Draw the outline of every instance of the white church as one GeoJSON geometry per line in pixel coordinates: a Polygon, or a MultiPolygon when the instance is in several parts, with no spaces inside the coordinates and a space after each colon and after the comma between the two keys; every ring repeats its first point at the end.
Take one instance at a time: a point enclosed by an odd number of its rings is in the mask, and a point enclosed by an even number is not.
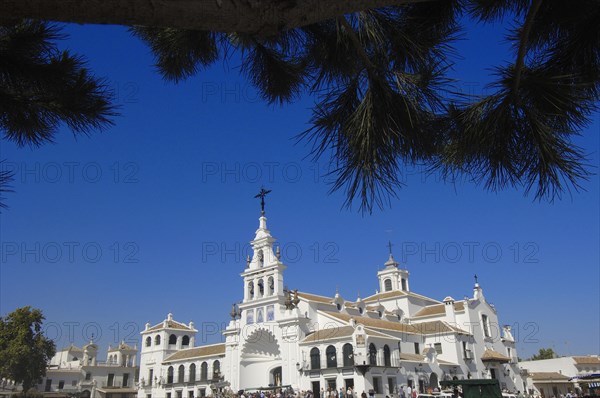
{"type": "Polygon", "coordinates": [[[223,332],[225,343],[195,347],[196,330],[192,322],[187,324],[176,321],[171,314],[154,326],[147,323],[142,333],[138,398],[189,398],[220,395],[225,392],[250,391],[292,388],[297,392],[311,390],[315,393],[331,388],[347,390],[350,386],[357,395],[373,390],[376,397],[398,396],[399,388],[410,386],[422,392],[434,390],[442,379],[497,378],[502,388],[511,391],[523,391],[524,387],[517,363],[517,349],[509,326],[500,327],[496,309],[486,301],[482,287],[476,281],[472,297],[458,300],[446,296],[442,301],[411,292],[409,274],[390,254],[384,268],[378,272],[379,293],[352,301],[339,296],[327,297],[284,288],[284,272],[286,267],[274,245],[275,239],[267,228],[267,220],[263,209],[255,235],[251,243],[253,253],[241,275],[243,287],[243,301],[232,309],[230,322],[223,332]]]}

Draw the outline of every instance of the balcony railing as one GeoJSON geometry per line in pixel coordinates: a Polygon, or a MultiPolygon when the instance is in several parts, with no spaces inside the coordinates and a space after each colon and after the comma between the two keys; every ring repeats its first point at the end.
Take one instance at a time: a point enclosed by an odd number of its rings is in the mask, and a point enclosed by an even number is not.
{"type": "Polygon", "coordinates": [[[129,382],[125,385],[122,384],[122,382],[115,382],[111,383],[103,382],[102,384],[102,388],[115,388],[130,387],[129,382]]]}

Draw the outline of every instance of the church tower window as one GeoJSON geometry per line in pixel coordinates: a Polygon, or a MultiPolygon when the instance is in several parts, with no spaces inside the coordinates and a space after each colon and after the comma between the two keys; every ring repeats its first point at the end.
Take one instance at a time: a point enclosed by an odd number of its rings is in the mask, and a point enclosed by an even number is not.
{"type": "Polygon", "coordinates": [[[274,281],[273,277],[269,277],[268,280],[268,295],[273,295],[274,293],[274,281]]]}
{"type": "Polygon", "coordinates": [[[248,295],[249,299],[253,299],[254,297],[254,284],[252,281],[248,283],[248,295]]]}
{"type": "Polygon", "coordinates": [[[484,337],[490,337],[490,335],[488,319],[487,315],[483,314],[481,316],[482,321],[482,325],[484,334],[484,337]]]}
{"type": "Polygon", "coordinates": [[[147,337],[145,341],[146,341],[146,347],[150,347],[151,345],[151,337],[147,337]]]}
{"type": "Polygon", "coordinates": [[[182,346],[188,346],[190,342],[190,337],[186,335],[184,335],[182,339],[182,346]]]}
{"type": "Polygon", "coordinates": [[[169,345],[175,345],[177,342],[177,336],[175,334],[171,334],[169,337],[169,345]]]}
{"type": "Polygon", "coordinates": [[[161,341],[161,337],[160,335],[156,335],[155,338],[155,345],[160,345],[161,341]]]}
{"type": "Polygon", "coordinates": [[[392,282],[390,278],[384,280],[384,290],[387,292],[392,290],[392,282]]]}
{"type": "Polygon", "coordinates": [[[259,279],[259,280],[257,284],[259,291],[258,297],[263,297],[264,295],[264,283],[263,279],[259,279]]]}

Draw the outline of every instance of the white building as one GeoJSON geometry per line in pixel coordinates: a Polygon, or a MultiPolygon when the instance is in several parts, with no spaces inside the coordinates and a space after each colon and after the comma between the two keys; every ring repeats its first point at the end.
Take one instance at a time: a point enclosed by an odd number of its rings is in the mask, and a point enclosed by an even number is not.
{"type": "Polygon", "coordinates": [[[170,313],[164,321],[152,326],[148,323],[142,334],[139,398],[189,398],[215,394],[215,389],[253,390],[288,386],[296,390],[310,390],[317,392],[323,389],[353,387],[355,392],[374,390],[378,398],[397,393],[399,386],[413,386],[422,391],[437,387],[441,379],[497,378],[503,388],[514,391],[523,390],[524,385],[519,373],[515,343],[508,325],[500,329],[496,309],[487,302],[482,287],[475,282],[473,297],[458,301],[448,296],[441,301],[414,293],[410,289],[409,272],[398,264],[390,253],[384,269],[377,273],[380,294],[349,301],[338,294],[328,297],[284,289],[284,272],[286,268],[274,246],[275,239],[267,228],[267,220],[263,213],[251,245],[253,253],[241,275],[242,302],[232,309],[230,323],[224,331],[225,343],[199,347],[194,346],[195,329],[192,323],[186,324],[175,321],[170,313]]]}
{"type": "Polygon", "coordinates": [[[525,371],[527,388],[528,392],[545,398],[558,397],[562,394],[565,395],[569,392],[578,392],[579,394],[592,395],[591,392],[600,392],[600,357],[591,355],[589,356],[574,356],[560,357],[542,360],[524,361],[520,362],[519,366],[525,371]]]}
{"type": "Polygon", "coordinates": [[[123,342],[114,348],[109,346],[107,354],[107,360],[102,362],[97,359],[98,346],[92,342],[81,348],[72,345],[56,352],[49,365],[45,376],[37,387],[38,391],[43,392],[45,396],[77,396],[83,398],[134,398],[137,394],[136,380],[139,369],[136,364],[137,360],[137,348],[129,346],[123,342]]]}

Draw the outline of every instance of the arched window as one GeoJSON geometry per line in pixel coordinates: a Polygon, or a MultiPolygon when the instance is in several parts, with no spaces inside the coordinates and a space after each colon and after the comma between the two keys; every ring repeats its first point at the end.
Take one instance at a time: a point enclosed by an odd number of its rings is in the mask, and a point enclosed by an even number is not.
{"type": "Polygon", "coordinates": [[[360,314],[363,314],[364,310],[362,306],[358,308],[360,314]]]}
{"type": "Polygon", "coordinates": [[[184,377],[185,369],[184,365],[180,365],[178,369],[178,375],[177,382],[179,383],[183,383],[184,381],[184,377]]]}
{"type": "Polygon", "coordinates": [[[260,251],[259,249],[258,255],[259,265],[261,268],[264,264],[264,253],[262,249],[260,251]]]}
{"type": "Polygon", "coordinates": [[[268,280],[268,295],[273,295],[274,293],[274,281],[273,277],[269,277],[268,280]]]}
{"type": "Polygon", "coordinates": [[[190,337],[188,335],[184,335],[182,339],[182,346],[188,346],[190,342],[190,337]]]}
{"type": "Polygon", "coordinates": [[[383,351],[384,357],[384,366],[389,367],[391,366],[391,354],[390,349],[388,345],[384,345],[383,351]]]}
{"type": "Polygon", "coordinates": [[[173,382],[174,375],[174,371],[173,366],[169,366],[167,373],[167,384],[172,384],[173,382]]]}
{"type": "Polygon", "coordinates": [[[384,291],[386,291],[387,292],[392,290],[392,282],[390,278],[384,280],[384,291]]]}
{"type": "Polygon", "coordinates": [[[372,365],[376,366],[377,364],[377,351],[376,347],[372,342],[369,346],[369,364],[372,365]]]}
{"type": "Polygon", "coordinates": [[[350,343],[346,343],[343,347],[343,366],[345,367],[354,366],[354,360],[353,347],[350,343]]]}
{"type": "Polygon", "coordinates": [[[264,321],[263,309],[258,307],[257,311],[257,323],[265,322],[264,321]]]}
{"type": "Polygon", "coordinates": [[[332,345],[331,345],[326,348],[326,358],[327,366],[328,368],[332,368],[337,367],[337,361],[336,348],[332,345]]]}
{"type": "Polygon", "coordinates": [[[156,335],[155,338],[155,345],[160,345],[161,341],[161,337],[160,335],[156,335]]]}
{"type": "Polygon", "coordinates": [[[258,283],[257,284],[259,290],[258,295],[258,297],[263,297],[264,295],[264,283],[263,279],[259,279],[258,283]]]}
{"type": "Polygon", "coordinates": [[[200,379],[201,381],[205,381],[207,380],[208,370],[208,366],[207,362],[202,362],[201,366],[200,375],[200,379]]]}
{"type": "Polygon", "coordinates": [[[248,296],[250,299],[254,298],[254,284],[251,280],[248,285],[248,296]]]}
{"type": "Polygon", "coordinates": [[[220,362],[219,360],[215,360],[213,363],[213,379],[218,379],[220,376],[220,362]]]}
{"type": "Polygon", "coordinates": [[[150,347],[151,345],[151,337],[147,337],[145,341],[145,343],[146,347],[150,347]]]}
{"type": "Polygon", "coordinates": [[[177,336],[175,334],[171,334],[169,337],[169,345],[175,345],[177,342],[177,336]]]}
{"type": "Polygon", "coordinates": [[[311,365],[311,369],[320,369],[320,353],[319,348],[315,347],[311,349],[310,354],[311,365]]]}
{"type": "Polygon", "coordinates": [[[196,365],[193,363],[192,363],[189,368],[189,382],[194,382],[196,379],[196,365]]]}
{"type": "Polygon", "coordinates": [[[403,291],[406,291],[407,290],[406,279],[402,278],[401,281],[401,287],[403,291]]]}

